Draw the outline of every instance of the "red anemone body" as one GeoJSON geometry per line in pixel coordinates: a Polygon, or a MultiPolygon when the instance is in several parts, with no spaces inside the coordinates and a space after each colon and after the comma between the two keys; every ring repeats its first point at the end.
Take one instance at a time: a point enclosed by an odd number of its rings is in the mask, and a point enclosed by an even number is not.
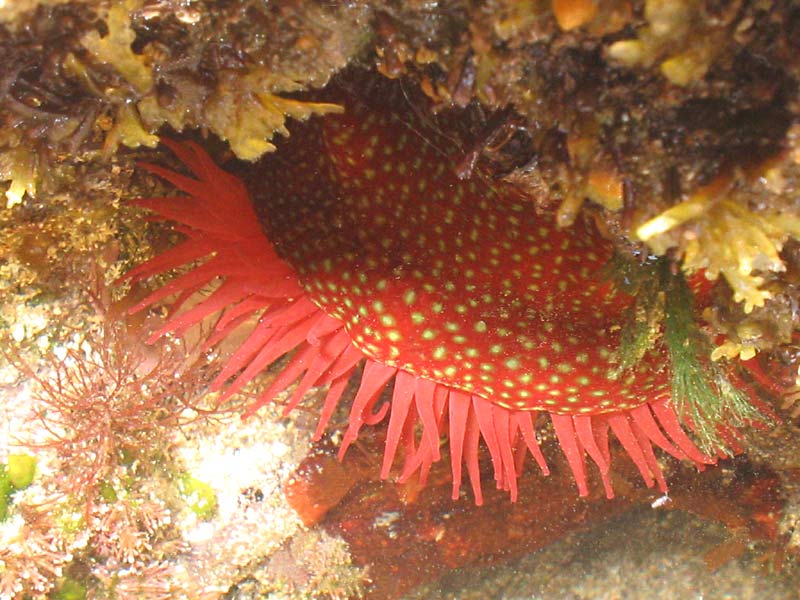
{"type": "Polygon", "coordinates": [[[156,335],[183,331],[213,313],[222,313],[209,343],[213,345],[255,314],[259,321],[217,377],[213,386],[232,395],[283,354],[293,352],[287,366],[251,410],[297,383],[286,410],[296,406],[311,387],[328,386],[317,435],[321,434],[360,363],[365,363],[341,447],[342,455],[364,426],[389,417],[382,476],[387,477],[399,450],[403,457],[401,479],[420,471],[422,478],[440,455],[440,438],[447,437],[456,498],[465,464],[477,503],[481,501],[478,455],[482,439],[491,455],[496,483],[516,497],[516,481],[528,451],[546,475],[548,469],[536,438],[536,417],[547,415],[574,474],[580,495],[588,494],[586,456],[595,464],[611,497],[609,432],[613,432],[648,484],[667,488],[653,448],[702,466],[715,460],[699,451],[682,428],[669,398],[669,372],[664,355],[653,351],[630,373],[615,379],[611,362],[631,300],[600,274],[614,250],[589,222],[558,231],[551,216],[540,216],[520,193],[477,173],[467,180],[458,178],[456,148],[443,126],[429,118],[352,107],[344,114],[301,126],[259,168],[260,184],[251,197],[242,181],[219,168],[197,144],[166,142],[195,175],[191,178],[156,166],[147,167],[189,195],[139,201],[164,219],[174,220],[187,239],[128,274],[134,281],[198,260],[204,261],[144,299],[138,310],[178,294],[177,306],[218,278],[222,283],[198,305],[174,314],[156,335]],[[381,392],[393,381],[392,400],[381,404],[381,392]]]}

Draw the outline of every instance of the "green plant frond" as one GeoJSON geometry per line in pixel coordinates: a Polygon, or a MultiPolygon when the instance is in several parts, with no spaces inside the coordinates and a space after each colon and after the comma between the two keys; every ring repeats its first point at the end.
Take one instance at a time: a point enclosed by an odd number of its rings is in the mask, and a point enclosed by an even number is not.
{"type": "Polygon", "coordinates": [[[712,344],[698,326],[694,314],[693,293],[682,274],[673,272],[668,259],[660,258],[640,263],[618,255],[609,266],[609,276],[618,288],[634,297],[629,319],[622,327],[619,346],[616,352],[616,366],[610,377],[618,378],[637,366],[646,353],[660,343],[666,348],[671,368],[671,397],[680,418],[694,430],[699,446],[707,453],[715,455],[717,450],[730,451],[719,432],[720,424],[736,427],[741,427],[754,420],[764,420],[764,416],[749,402],[746,394],[735,386],[727,376],[723,362],[711,360],[712,344]]]}
{"type": "Polygon", "coordinates": [[[616,366],[610,374],[612,379],[617,379],[624,373],[635,367],[649,350],[653,348],[658,340],[663,319],[663,293],[658,285],[653,285],[658,279],[658,260],[641,264],[617,254],[609,265],[608,274],[613,280],[617,288],[634,297],[631,316],[623,325],[620,338],[620,344],[615,356],[616,366]]]}
{"type": "Polygon", "coordinates": [[[736,387],[730,380],[719,363],[710,361],[711,343],[697,326],[694,318],[692,293],[683,276],[674,274],[665,269],[662,273],[662,284],[665,288],[664,342],[670,358],[672,373],[672,400],[680,419],[691,422],[701,450],[713,455],[717,450],[730,451],[719,433],[719,426],[723,424],[738,427],[746,425],[748,421],[761,420],[765,418],[748,400],[747,395],[736,387]]]}

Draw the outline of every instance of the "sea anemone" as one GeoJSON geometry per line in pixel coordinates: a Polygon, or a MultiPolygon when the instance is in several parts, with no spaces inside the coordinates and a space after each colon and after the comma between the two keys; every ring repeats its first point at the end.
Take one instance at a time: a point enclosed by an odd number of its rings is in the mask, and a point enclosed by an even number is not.
{"type": "MultiPolygon", "coordinates": [[[[219,312],[208,346],[214,346],[254,316],[257,322],[210,386],[229,398],[280,357],[290,353],[288,364],[248,411],[252,412],[297,382],[285,410],[293,410],[311,387],[329,386],[315,435],[321,436],[353,375],[361,376],[339,452],[341,458],[363,428],[389,417],[381,476],[388,478],[398,449],[404,457],[400,480],[419,472],[423,481],[440,454],[440,439],[448,438],[454,498],[458,498],[464,464],[477,502],[482,503],[478,454],[482,439],[491,456],[496,484],[515,498],[524,458],[529,451],[545,475],[549,471],[537,440],[536,419],[546,413],[583,497],[588,494],[587,455],[597,467],[607,495],[611,498],[609,430],[634,462],[647,486],[667,487],[654,448],[699,466],[714,463],[720,447],[701,451],[683,427],[676,401],[670,349],[650,343],[625,370],[615,361],[635,299],[609,277],[607,267],[616,251],[590,218],[579,218],[569,229],[557,229],[553,215],[537,214],[533,203],[516,189],[493,179],[478,167],[467,178],[458,168],[464,132],[457,115],[432,116],[420,102],[398,93],[369,103],[333,91],[331,100],[344,104],[345,112],[296,125],[275,152],[253,167],[247,182],[219,168],[196,143],[163,140],[195,177],[154,165],[145,166],[189,196],[138,200],[138,204],[173,222],[186,239],[127,274],[132,283],[188,264],[192,267],[142,300],[133,310],[141,310],[173,297],[173,313],[151,339],[168,334],[182,335],[199,322],[219,312]],[[189,308],[182,305],[216,281],[211,293],[189,308]],[[383,400],[382,391],[392,382],[391,400],[383,400]]],[[[696,425],[696,413],[682,418],[691,431],[696,425]]]]}

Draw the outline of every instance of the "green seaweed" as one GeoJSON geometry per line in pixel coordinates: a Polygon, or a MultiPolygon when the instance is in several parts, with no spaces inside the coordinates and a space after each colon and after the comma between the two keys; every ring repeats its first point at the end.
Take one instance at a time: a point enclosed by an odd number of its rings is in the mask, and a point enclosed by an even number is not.
{"type": "Polygon", "coordinates": [[[731,452],[723,436],[724,427],[741,427],[754,420],[766,419],[748,400],[747,395],[732,383],[726,373],[722,362],[710,360],[713,344],[701,330],[695,318],[694,296],[683,274],[665,258],[651,258],[641,263],[617,255],[609,269],[618,288],[634,297],[631,316],[623,326],[616,355],[617,366],[610,376],[617,378],[637,365],[646,353],[660,344],[666,349],[670,364],[672,401],[680,419],[692,429],[702,450],[713,455],[719,450],[731,452]]]}
{"type": "Polygon", "coordinates": [[[24,454],[9,454],[6,464],[0,464],[0,522],[4,521],[8,516],[9,508],[12,502],[12,497],[15,492],[25,489],[32,483],[35,473],[36,465],[36,461],[35,457],[24,454]]]}
{"type": "Polygon", "coordinates": [[[670,358],[672,377],[672,399],[679,417],[684,421],[690,421],[701,449],[710,454],[717,449],[730,451],[721,434],[720,426],[742,427],[752,420],[762,420],[766,419],[748,400],[748,396],[734,385],[723,370],[721,363],[710,360],[712,346],[709,339],[699,329],[694,317],[692,293],[682,274],[672,274],[666,266],[662,271],[662,285],[665,289],[664,341],[670,358]]]}
{"type": "Polygon", "coordinates": [[[0,465],[0,522],[5,521],[8,515],[8,511],[11,500],[11,496],[14,491],[8,476],[7,470],[5,465],[0,465]]]}
{"type": "Polygon", "coordinates": [[[84,600],[87,596],[87,589],[85,585],[75,580],[65,576],[59,583],[51,596],[55,600],[84,600]]]}
{"type": "Polygon", "coordinates": [[[651,283],[658,274],[658,261],[649,261],[641,264],[617,254],[611,262],[608,271],[613,278],[618,289],[634,297],[634,303],[630,318],[626,321],[621,332],[621,338],[616,357],[617,365],[610,375],[613,379],[617,379],[624,373],[632,369],[655,344],[660,334],[660,329],[663,318],[663,299],[660,287],[651,283]]]}
{"type": "Polygon", "coordinates": [[[7,467],[8,479],[15,490],[21,490],[27,488],[32,482],[35,475],[37,462],[35,457],[27,454],[9,454],[7,461],[7,467]]]}
{"type": "Polygon", "coordinates": [[[181,495],[187,503],[190,509],[202,520],[209,520],[216,514],[217,506],[217,498],[214,489],[207,483],[199,480],[186,473],[179,477],[178,484],[178,488],[181,495]]]}
{"type": "Polygon", "coordinates": [[[104,481],[99,484],[98,488],[98,492],[101,499],[105,502],[111,504],[118,500],[118,496],[114,487],[109,481],[104,481]]]}

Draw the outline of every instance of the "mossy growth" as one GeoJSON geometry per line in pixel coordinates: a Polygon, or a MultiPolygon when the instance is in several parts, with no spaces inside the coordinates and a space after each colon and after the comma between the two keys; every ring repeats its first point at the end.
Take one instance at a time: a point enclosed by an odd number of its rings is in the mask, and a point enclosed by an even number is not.
{"type": "Polygon", "coordinates": [[[8,511],[12,493],[14,492],[10,482],[5,465],[0,465],[0,521],[4,521],[8,516],[8,511]]]}
{"type": "Polygon", "coordinates": [[[210,520],[216,513],[218,504],[216,493],[211,485],[196,478],[186,472],[178,477],[178,485],[179,491],[189,507],[196,516],[202,520],[210,520]]]}
{"type": "Polygon", "coordinates": [[[13,494],[28,487],[32,482],[35,475],[36,467],[36,461],[35,457],[25,454],[9,454],[6,464],[0,465],[0,521],[4,521],[7,517],[13,494]]]}
{"type": "Polygon", "coordinates": [[[663,319],[663,292],[651,283],[657,272],[656,259],[648,259],[642,264],[617,253],[607,269],[607,275],[614,279],[616,287],[635,298],[632,312],[621,333],[621,339],[616,358],[617,366],[612,373],[612,378],[618,378],[625,372],[633,368],[654,345],[660,335],[660,330],[663,319]]]}
{"type": "Polygon", "coordinates": [[[118,495],[115,490],[113,484],[107,481],[102,481],[98,487],[98,494],[101,499],[105,502],[111,504],[118,500],[118,495]]]}
{"type": "Polygon", "coordinates": [[[642,264],[617,256],[611,269],[617,281],[617,286],[635,298],[631,317],[623,328],[617,355],[617,368],[614,375],[618,376],[635,367],[646,353],[658,345],[665,349],[669,360],[671,375],[671,399],[679,416],[692,430],[702,451],[715,456],[718,451],[731,452],[726,434],[728,427],[739,428],[753,421],[763,421],[766,417],[750,403],[746,394],[730,381],[723,362],[711,360],[713,345],[695,320],[694,295],[683,274],[672,266],[667,258],[649,258],[642,264]]]}
{"type": "Polygon", "coordinates": [[[87,596],[87,589],[85,585],[74,579],[67,577],[60,580],[55,590],[51,593],[50,597],[54,600],[84,600],[87,596]]]}
{"type": "Polygon", "coordinates": [[[7,467],[8,477],[12,486],[17,490],[21,490],[26,488],[32,483],[36,470],[37,461],[35,457],[27,454],[9,454],[7,461],[7,467]]]}
{"type": "Polygon", "coordinates": [[[733,384],[727,376],[720,362],[710,360],[712,346],[709,340],[699,329],[694,319],[692,294],[683,276],[671,274],[668,269],[662,269],[662,275],[665,279],[665,305],[664,340],[668,350],[672,367],[672,394],[679,416],[691,421],[702,448],[708,452],[715,448],[727,449],[726,444],[722,442],[719,430],[723,423],[736,427],[743,426],[753,420],[761,420],[765,418],[748,400],[747,395],[733,384]]]}

